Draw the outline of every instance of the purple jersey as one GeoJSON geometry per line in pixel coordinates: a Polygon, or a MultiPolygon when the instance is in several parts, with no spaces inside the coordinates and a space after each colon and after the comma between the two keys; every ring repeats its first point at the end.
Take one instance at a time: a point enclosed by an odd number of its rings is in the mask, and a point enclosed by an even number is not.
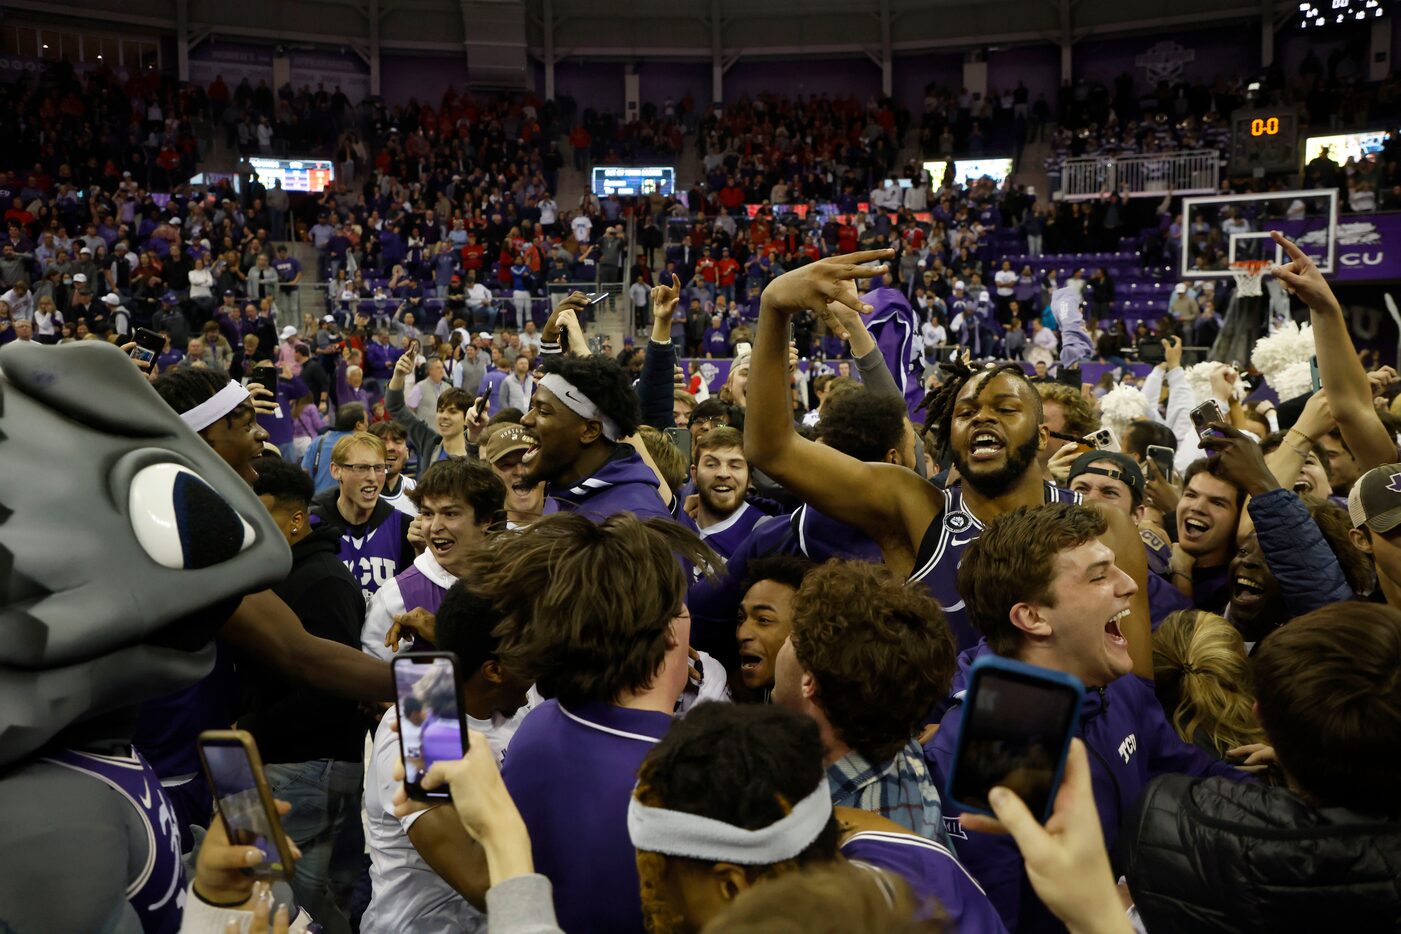
{"type": "Polygon", "coordinates": [[[724,558],[728,560],[749,535],[756,523],[765,517],[763,511],[746,501],[742,501],[738,509],[725,519],[705,529],[700,530],[700,536],[711,548],[724,558]]]}
{"type": "Polygon", "coordinates": [[[567,707],[552,698],[529,712],[513,736],[503,769],[503,779],[528,828],[537,871],[551,879],[559,925],[573,934],[640,934],[644,931],[636,857],[626,825],[626,812],[641,762],[672,725],[672,717],[658,712],[634,710],[601,703],[583,703],[567,707]]]}
{"type": "Polygon", "coordinates": [[[66,750],[44,757],[43,761],[84,774],[106,785],[125,798],[134,810],[139,823],[144,825],[146,840],[143,864],[132,866],[126,889],[126,896],[148,934],[173,934],[180,929],[186,895],[186,886],[181,859],[181,838],[173,810],[155,773],[141,755],[132,749],[125,756],[102,755],[66,750]]]}
{"type": "Polygon", "coordinates": [[[949,919],[948,930],[994,933],[1007,931],[1002,920],[982,889],[957,859],[954,853],[942,844],[912,834],[876,831],[860,831],[847,838],[840,846],[841,855],[854,863],[886,870],[902,878],[911,888],[916,900],[937,902],[949,919]]]}
{"type": "MultiPolygon", "coordinates": [[[[964,548],[981,534],[984,526],[964,505],[961,484],[941,490],[945,501],[943,511],[929,526],[920,545],[910,581],[920,581],[943,608],[960,652],[977,644],[981,635],[967,619],[964,601],[958,592],[956,579],[964,548]]],[[[1045,487],[1045,502],[1080,503],[1081,495],[1046,482],[1045,487]]]]}

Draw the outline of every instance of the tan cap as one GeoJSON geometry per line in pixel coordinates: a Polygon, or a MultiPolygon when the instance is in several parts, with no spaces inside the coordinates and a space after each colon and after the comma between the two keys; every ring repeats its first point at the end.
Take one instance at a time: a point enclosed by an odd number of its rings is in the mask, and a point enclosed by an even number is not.
{"type": "Polygon", "coordinates": [[[509,453],[525,450],[534,445],[537,439],[522,425],[511,423],[503,423],[490,428],[481,448],[483,459],[492,464],[509,453]]]}
{"type": "Polygon", "coordinates": [[[1392,463],[1371,469],[1356,481],[1349,492],[1348,509],[1353,526],[1360,528],[1365,526],[1380,534],[1387,534],[1401,524],[1401,463],[1392,463]]]}

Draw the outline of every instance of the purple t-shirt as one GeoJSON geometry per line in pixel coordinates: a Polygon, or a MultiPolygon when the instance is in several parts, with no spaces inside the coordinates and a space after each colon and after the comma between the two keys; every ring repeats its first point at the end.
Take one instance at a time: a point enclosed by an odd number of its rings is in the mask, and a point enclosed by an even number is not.
{"type": "Polygon", "coordinates": [[[530,836],[536,869],[552,881],[558,923],[571,934],[641,934],[644,930],[635,854],[626,825],[626,813],[640,764],[673,723],[670,715],[590,702],[567,707],[552,699],[531,710],[515,733],[503,769],[503,779],[524,820],[530,836]]]}
{"type": "Polygon", "coordinates": [[[922,901],[933,899],[941,906],[949,921],[948,930],[985,932],[989,934],[1007,931],[1002,920],[982,889],[949,849],[937,842],[910,834],[876,831],[860,831],[847,839],[840,847],[842,855],[850,861],[884,869],[897,875],[909,884],[916,899],[922,901]]]}

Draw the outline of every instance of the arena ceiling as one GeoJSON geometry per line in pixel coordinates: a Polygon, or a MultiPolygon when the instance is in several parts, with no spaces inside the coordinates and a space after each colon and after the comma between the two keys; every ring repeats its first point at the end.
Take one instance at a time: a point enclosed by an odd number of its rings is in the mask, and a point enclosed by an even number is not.
{"type": "Polygon", "coordinates": [[[50,0],[10,0],[4,4],[5,16],[64,20],[154,31],[173,38],[185,36],[188,47],[212,37],[351,46],[370,54],[371,49],[449,51],[495,45],[522,45],[531,59],[602,58],[727,59],[742,55],[866,54],[872,57],[931,49],[976,49],[1003,44],[1049,42],[1072,45],[1083,38],[1186,26],[1239,23],[1243,42],[1258,42],[1260,24],[1267,16],[1277,23],[1290,16],[1297,5],[1290,0],[844,0],[436,0],[86,0],[82,4],[50,0]]]}

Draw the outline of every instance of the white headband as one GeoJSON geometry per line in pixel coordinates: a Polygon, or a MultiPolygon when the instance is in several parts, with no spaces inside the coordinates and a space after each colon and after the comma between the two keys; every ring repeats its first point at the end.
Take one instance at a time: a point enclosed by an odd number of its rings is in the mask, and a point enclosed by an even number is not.
{"type": "Polygon", "coordinates": [[[562,376],[556,373],[548,373],[540,381],[540,386],[548,390],[577,415],[586,420],[595,420],[601,423],[603,436],[610,441],[617,441],[622,433],[615,421],[601,411],[597,405],[575,386],[562,376]]]}
{"type": "Polygon", "coordinates": [[[731,862],[743,865],[767,865],[794,858],[812,844],[827,824],[832,814],[831,794],[825,776],[817,788],[794,806],[791,812],[767,827],[750,831],[719,820],[693,814],[646,806],[633,797],[629,803],[627,823],[632,844],[638,850],[718,862],[731,862]]]}
{"type": "Polygon", "coordinates": [[[226,386],[207,400],[180,414],[180,417],[185,424],[197,432],[204,430],[219,419],[226,416],[251,396],[249,391],[236,381],[231,380],[226,386]]]}

